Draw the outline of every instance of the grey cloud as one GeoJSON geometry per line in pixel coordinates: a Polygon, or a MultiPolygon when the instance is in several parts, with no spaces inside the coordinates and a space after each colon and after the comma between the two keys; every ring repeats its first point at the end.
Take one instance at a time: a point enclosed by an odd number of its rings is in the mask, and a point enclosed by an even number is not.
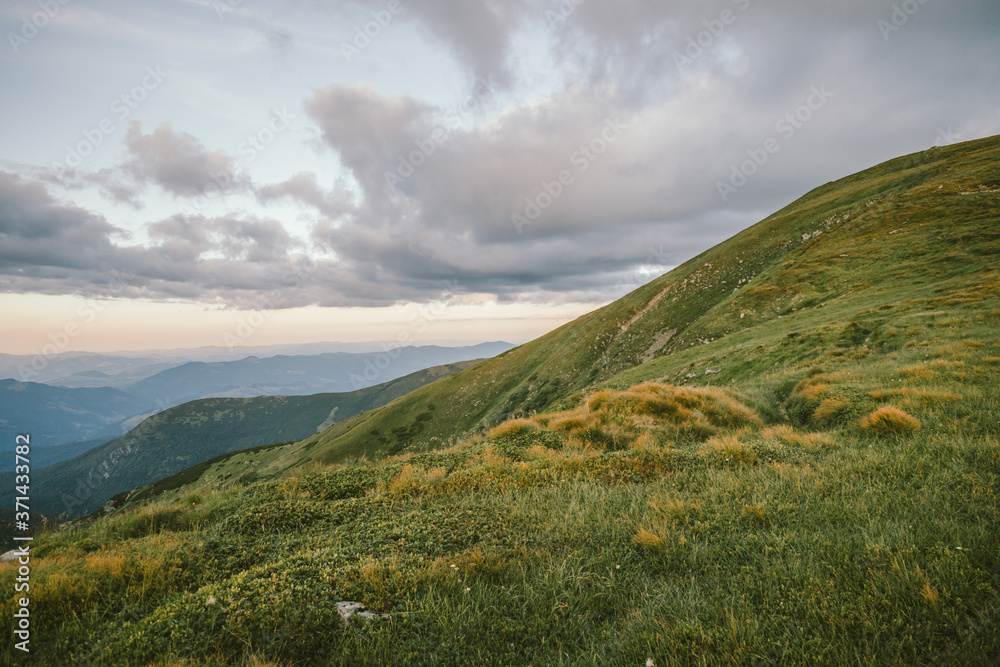
{"type": "Polygon", "coordinates": [[[319,125],[324,141],[337,152],[344,167],[350,170],[371,203],[376,202],[383,191],[387,166],[395,163],[397,156],[412,149],[414,141],[430,136],[435,108],[406,95],[384,97],[371,84],[360,84],[352,86],[330,86],[317,90],[305,105],[306,111],[319,125]]]}
{"type": "Polygon", "coordinates": [[[29,264],[29,258],[18,255],[17,248],[29,252],[35,248],[52,244],[55,255],[59,257],[61,265],[70,266],[76,263],[71,258],[75,255],[104,252],[109,246],[111,237],[125,231],[108,223],[102,218],[79,207],[62,205],[54,200],[42,184],[27,181],[16,175],[6,172],[0,172],[0,232],[6,236],[1,260],[5,267],[23,266],[29,264]]]}
{"type": "Polygon", "coordinates": [[[128,156],[120,169],[138,184],[153,183],[176,195],[190,197],[197,196],[220,189],[241,188],[248,186],[247,179],[236,171],[233,158],[221,151],[210,151],[194,136],[184,132],[176,132],[170,123],[161,123],[149,134],[143,134],[141,124],[137,121],[130,121],[125,140],[128,156]]]}
{"type": "MultiPolygon", "coordinates": [[[[304,102],[306,111],[354,184],[322,184],[308,172],[252,190],[260,203],[293,199],[321,215],[309,240],[337,257],[316,262],[303,286],[290,291],[289,304],[376,305],[441,297],[446,280],[457,280],[463,292],[496,295],[500,300],[605,300],[639,285],[639,265],[665,270],[771,213],[814,187],[897,155],[930,147],[943,127],[952,127],[964,140],[999,132],[1000,76],[997,5],[988,2],[926,3],[904,28],[885,39],[877,24],[893,13],[892,0],[801,3],[758,0],[582,2],[562,20],[548,21],[562,1],[430,0],[405,4],[402,16],[442,43],[470,77],[495,74],[514,91],[519,84],[514,43],[537,28],[548,32],[553,78],[567,81],[557,91],[505,109],[479,128],[447,124],[444,110],[406,94],[384,95],[371,84],[323,86],[304,102]],[[770,137],[780,137],[780,150],[725,202],[716,187],[770,137]],[[802,107],[814,87],[825,87],[834,95],[788,138],[776,130],[781,117],[802,107]],[[738,18],[682,68],[674,59],[726,8],[738,18]],[[438,128],[444,131],[411,174],[386,181],[438,128]],[[609,122],[628,126],[582,169],[581,148],[605,138],[609,122]],[[542,211],[518,232],[511,215],[527,216],[527,198],[542,211]],[[556,197],[548,191],[566,170],[573,178],[556,197]]],[[[21,275],[5,269],[5,285],[34,283],[56,291],[99,282],[90,271],[102,261],[127,268],[142,293],[247,303],[258,292],[280,286],[303,249],[274,220],[176,216],[148,225],[152,247],[120,247],[110,241],[117,231],[100,217],[56,203],[32,184],[9,182],[2,195],[12,241],[35,253],[21,275]],[[32,246],[21,219],[31,214],[56,243],[32,246]],[[84,258],[75,263],[63,227],[81,237],[84,258]]],[[[154,183],[181,197],[196,194],[232,161],[186,134],[162,124],[149,134],[130,127],[124,182],[104,172],[105,189],[127,199],[129,182],[154,183]]],[[[382,10],[383,0],[350,0],[352,9],[382,10]]]]}
{"type": "Polygon", "coordinates": [[[43,185],[0,171],[0,233],[5,235],[0,243],[0,289],[7,291],[79,295],[93,297],[119,296],[153,298],[181,298],[223,301],[232,304],[250,303],[264,294],[280,293],[282,306],[305,305],[329,298],[328,288],[333,290],[343,304],[358,303],[347,276],[338,277],[333,265],[308,262],[300,250],[300,243],[290,236],[278,221],[230,216],[226,217],[176,216],[149,224],[147,229],[152,242],[150,246],[116,244],[122,231],[94,213],[55,201],[43,185]],[[312,274],[331,277],[330,282],[309,279],[312,274]],[[109,283],[117,285],[114,294],[108,292],[109,283]],[[303,274],[303,262],[311,268],[303,274]]]}
{"type": "MultiPolygon", "coordinates": [[[[526,2],[518,0],[474,0],[470,1],[444,0],[401,0],[402,8],[398,20],[413,22],[429,36],[443,45],[468,73],[471,79],[494,77],[504,86],[513,83],[514,74],[511,67],[512,39],[517,30],[536,13],[526,2]]],[[[341,13],[370,20],[370,12],[385,11],[387,3],[383,0],[351,0],[347,3],[327,3],[341,13]],[[345,6],[362,10],[362,12],[344,12],[345,6]]]]}
{"type": "Polygon", "coordinates": [[[178,215],[148,225],[149,234],[161,252],[168,258],[194,262],[207,252],[219,252],[226,260],[248,262],[257,264],[278,261],[287,255],[291,249],[299,245],[287,232],[279,222],[274,220],[250,220],[228,217],[207,218],[200,216],[191,217],[178,215]]]}
{"type": "MultiPolygon", "coordinates": [[[[953,19],[946,8],[926,5],[903,33],[884,40],[876,22],[892,14],[892,3],[660,2],[636,0],[619,3],[582,2],[567,18],[554,24],[553,59],[580,81],[547,98],[504,111],[494,122],[474,130],[454,130],[395,190],[386,188],[383,178],[429,134],[443,110],[364,89],[365,119],[345,112],[343,105],[313,103],[308,107],[330,146],[357,180],[363,197],[352,216],[316,225],[315,238],[367,280],[416,285],[456,274],[470,288],[511,298],[569,293],[582,284],[595,285],[590,294],[609,294],[598,288],[647,260],[648,238],[663,238],[680,261],[729,236],[817,186],[892,157],[928,147],[937,141],[938,127],[953,124],[964,139],[1000,131],[1000,121],[991,111],[1000,100],[996,88],[982,83],[997,78],[1000,46],[972,17],[996,23],[983,4],[973,3],[963,20],[953,19]],[[726,201],[717,187],[772,136],[780,141],[780,151],[726,201]],[[725,9],[734,10],[738,18],[684,70],[673,56],[725,9]],[[582,171],[573,162],[580,148],[599,138],[607,121],[620,118],[629,126],[614,145],[582,171]],[[563,170],[572,172],[573,182],[518,234],[510,215],[526,213],[526,198],[538,201],[563,170]],[[817,89],[833,94],[788,136],[777,128],[786,114],[799,111],[817,89]],[[921,25],[934,25],[940,16],[946,30],[930,39],[921,25]]],[[[334,85],[318,91],[314,100],[358,97],[358,91],[334,85]]]]}
{"type": "Polygon", "coordinates": [[[353,206],[350,193],[341,188],[337,188],[329,192],[323,191],[317,181],[315,174],[305,172],[301,172],[280,183],[261,186],[256,189],[256,195],[260,201],[265,202],[280,200],[286,198],[294,200],[314,208],[327,218],[336,219],[353,211],[353,206]]]}

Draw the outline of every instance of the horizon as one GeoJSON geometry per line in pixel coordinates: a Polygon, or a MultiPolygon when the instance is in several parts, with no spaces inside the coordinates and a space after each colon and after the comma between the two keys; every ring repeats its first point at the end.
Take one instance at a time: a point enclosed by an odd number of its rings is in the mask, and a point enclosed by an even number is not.
{"type": "Polygon", "coordinates": [[[334,351],[361,354],[406,348],[438,347],[443,348],[460,349],[492,344],[504,344],[516,347],[531,341],[485,340],[440,340],[418,341],[388,347],[387,341],[318,341],[303,343],[260,345],[232,348],[224,346],[205,346],[185,348],[156,348],[129,350],[110,350],[106,351],[76,350],[46,355],[44,350],[34,350],[24,354],[12,354],[0,352],[0,356],[23,358],[41,357],[50,359],[62,357],[87,356],[119,356],[127,358],[148,355],[175,355],[179,357],[198,352],[205,353],[215,353],[227,350],[234,354],[233,359],[240,360],[261,355],[280,356],[310,356],[318,354],[326,354],[331,352],[305,352],[298,354],[287,352],[276,352],[272,354],[264,350],[281,350],[287,348],[355,348],[334,351]]]}

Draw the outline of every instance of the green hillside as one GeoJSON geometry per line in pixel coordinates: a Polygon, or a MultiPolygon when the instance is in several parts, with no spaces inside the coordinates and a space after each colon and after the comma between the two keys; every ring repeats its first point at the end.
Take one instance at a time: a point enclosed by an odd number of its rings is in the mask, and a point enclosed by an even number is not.
{"type": "MultiPolygon", "coordinates": [[[[821,356],[820,331],[834,346],[837,331],[850,324],[860,310],[892,306],[901,300],[934,294],[933,289],[960,288],[995,263],[1000,251],[1000,230],[997,226],[997,138],[902,157],[817,189],[770,217],[614,303],[471,370],[425,388],[381,410],[342,421],[310,441],[312,457],[327,462],[373,452],[398,453],[406,446],[426,444],[491,426],[511,416],[523,416],[559,405],[559,401],[638,366],[629,381],[667,376],[677,381],[688,363],[717,363],[723,371],[712,383],[748,380],[761,383],[774,366],[821,356]],[[760,363],[760,344],[777,355],[769,368],[760,363]],[[753,340],[752,351],[740,348],[753,340]]],[[[893,312],[867,317],[878,325],[894,318],[893,312]]],[[[760,388],[762,401],[772,402],[774,389],[760,388]]],[[[781,372],[773,377],[772,387],[781,385],[781,372]]]]}
{"type": "MultiPolygon", "coordinates": [[[[1000,663],[1000,397],[1000,136],[903,157],[824,187],[620,300],[521,347],[296,442],[234,453],[149,487],[119,510],[41,534],[32,545],[32,620],[40,659],[47,664],[274,665],[994,665],[1000,663]],[[375,616],[343,618],[346,602],[363,604],[375,616]]],[[[0,564],[0,586],[12,591],[17,566],[0,564]]],[[[0,617],[10,624],[16,601],[0,597],[0,617]]]]}
{"type": "MultiPolygon", "coordinates": [[[[201,399],[169,409],[148,418],[124,436],[95,447],[72,459],[38,470],[34,476],[38,485],[32,509],[43,514],[79,516],[101,507],[114,495],[148,484],[220,455],[266,444],[298,440],[309,436],[341,419],[381,406],[426,384],[474,365],[473,361],[430,368],[390,382],[352,392],[296,396],[201,399]]],[[[0,476],[0,483],[13,486],[13,472],[0,476]]]]}

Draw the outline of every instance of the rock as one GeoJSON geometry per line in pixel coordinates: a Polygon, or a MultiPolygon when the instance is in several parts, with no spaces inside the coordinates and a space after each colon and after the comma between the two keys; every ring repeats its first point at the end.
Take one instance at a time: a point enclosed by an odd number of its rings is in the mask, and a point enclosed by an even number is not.
{"type": "Polygon", "coordinates": [[[365,620],[367,624],[373,620],[381,618],[389,618],[389,614],[377,614],[366,610],[365,604],[355,602],[345,601],[343,602],[338,602],[336,606],[344,622],[345,626],[349,625],[350,618],[356,614],[365,620]]]}
{"type": "Polygon", "coordinates": [[[706,375],[712,375],[721,373],[721,370],[709,369],[708,368],[705,372],[706,375]]]}

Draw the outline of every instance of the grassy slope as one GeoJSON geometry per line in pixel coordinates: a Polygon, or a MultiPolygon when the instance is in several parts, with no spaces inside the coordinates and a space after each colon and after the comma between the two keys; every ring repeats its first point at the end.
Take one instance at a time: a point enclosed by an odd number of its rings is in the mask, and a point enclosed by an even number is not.
{"type": "MultiPolygon", "coordinates": [[[[767,219],[612,304],[466,372],[428,386],[380,410],[342,421],[306,443],[313,459],[332,463],[350,456],[398,453],[406,446],[433,443],[490,426],[506,418],[551,408],[580,390],[636,367],[649,355],[668,361],[629,375],[653,377],[674,366],[678,352],[745,331],[740,341],[755,339],[772,322],[780,332],[789,327],[841,326],[855,303],[886,302],[949,278],[978,273],[1000,253],[1000,232],[995,223],[995,194],[960,195],[981,185],[997,188],[996,155],[1000,140],[995,138],[899,158],[816,190],[767,219]],[[676,332],[659,350],[655,349],[670,330],[676,332]]],[[[732,368],[722,378],[757,377],[760,367],[732,368]]],[[[710,350],[731,353],[729,341],[683,358],[712,358],[710,350]]]]}
{"type": "MultiPolygon", "coordinates": [[[[993,138],[894,161],[816,191],[761,224],[614,304],[523,348],[433,384],[309,441],[233,455],[224,464],[272,479],[251,483],[208,470],[191,485],[168,490],[153,502],[38,538],[35,544],[33,616],[42,654],[55,664],[84,659],[99,664],[294,664],[613,664],[893,664],[998,664],[1000,638],[995,628],[1000,602],[1000,398],[1000,243],[1000,185],[1000,139],[993,138]],[[359,600],[390,618],[344,628],[334,604],[341,600],[359,600]],[[375,428],[412,444],[403,455],[326,467],[321,459],[394,450],[398,443],[370,436],[375,428]],[[509,414],[542,412],[460,441],[446,429],[473,430],[509,414]],[[677,332],[648,363],[638,364],[665,330],[677,332]],[[872,426],[866,417],[889,407],[899,416],[872,426]]],[[[0,566],[0,586],[9,586],[16,570],[0,566]]],[[[1,601],[0,616],[9,621],[13,602],[1,601]]]]}
{"type": "MultiPolygon", "coordinates": [[[[35,475],[40,493],[36,492],[33,509],[43,514],[84,514],[103,506],[108,499],[121,492],[145,485],[222,454],[272,443],[298,440],[315,433],[318,427],[383,405],[417,388],[442,377],[468,368],[478,362],[462,362],[421,371],[387,383],[349,393],[315,395],[311,396],[202,399],[171,408],[149,418],[126,435],[94,448],[72,459],[38,470],[35,475]]],[[[12,472],[0,479],[12,478],[12,472]]]]}

